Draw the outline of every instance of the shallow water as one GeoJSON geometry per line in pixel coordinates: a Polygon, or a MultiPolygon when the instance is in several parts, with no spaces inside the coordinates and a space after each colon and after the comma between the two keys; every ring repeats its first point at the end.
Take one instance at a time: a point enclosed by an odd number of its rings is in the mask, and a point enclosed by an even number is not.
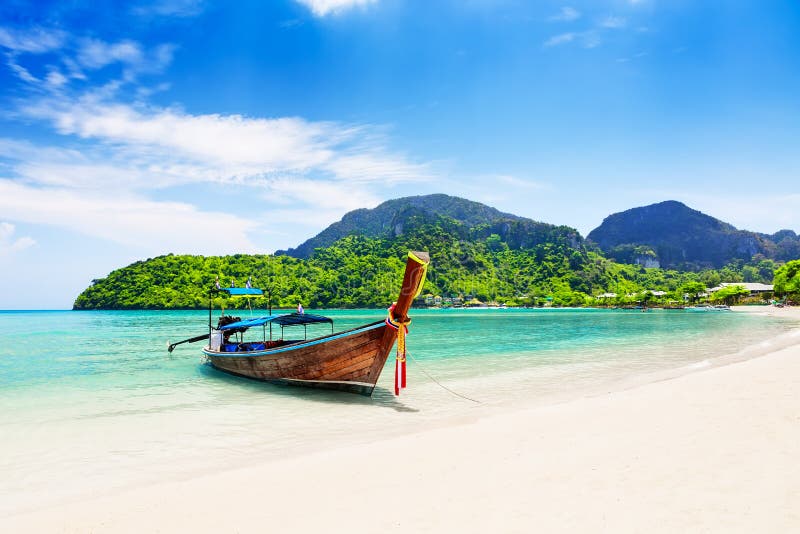
{"type": "MultiPolygon", "coordinates": [[[[153,482],[177,479],[197,474],[345,444],[433,425],[454,417],[477,414],[494,407],[569,398],[662,373],[708,366],[710,357],[741,354],[745,357],[768,351],[782,335],[799,326],[796,321],[741,313],[667,311],[477,309],[473,310],[415,310],[409,338],[408,388],[398,399],[392,395],[393,363],[391,357],[372,397],[260,383],[219,373],[200,360],[201,343],[181,345],[170,355],[166,343],[201,334],[208,315],[202,312],[0,312],[0,514],[153,482]],[[452,394],[433,382],[429,376],[456,392],[481,403],[475,403],[452,394]]],[[[381,310],[322,311],[335,319],[337,331],[382,318],[381,310]]]]}

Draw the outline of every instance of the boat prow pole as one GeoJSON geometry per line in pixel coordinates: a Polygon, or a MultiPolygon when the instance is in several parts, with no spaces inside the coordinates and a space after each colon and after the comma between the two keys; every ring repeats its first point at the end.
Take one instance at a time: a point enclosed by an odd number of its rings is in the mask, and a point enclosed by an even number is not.
{"type": "MultiPolygon", "coordinates": [[[[408,312],[414,300],[421,291],[424,283],[427,269],[430,260],[428,252],[411,251],[408,255],[404,276],[399,295],[391,310],[393,321],[401,325],[409,321],[408,312]]],[[[370,377],[376,381],[398,336],[398,331],[388,326],[384,330],[380,348],[381,356],[377,358],[370,371],[370,377]]]]}
{"type": "Polygon", "coordinates": [[[393,313],[394,319],[400,322],[406,322],[408,318],[407,314],[414,300],[420,292],[424,283],[427,267],[430,262],[429,254],[425,252],[411,251],[408,255],[404,277],[399,296],[394,306],[393,313]]]}

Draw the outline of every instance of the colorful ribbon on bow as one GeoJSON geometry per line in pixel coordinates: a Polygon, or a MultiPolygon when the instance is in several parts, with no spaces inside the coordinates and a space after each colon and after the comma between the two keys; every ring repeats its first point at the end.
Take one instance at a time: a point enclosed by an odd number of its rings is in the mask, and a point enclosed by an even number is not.
{"type": "Polygon", "coordinates": [[[401,389],[406,388],[406,348],[405,337],[408,333],[408,327],[411,323],[410,318],[406,321],[402,322],[394,318],[393,314],[396,302],[388,310],[388,315],[385,322],[390,327],[397,331],[397,344],[395,374],[395,395],[399,395],[401,389]]]}

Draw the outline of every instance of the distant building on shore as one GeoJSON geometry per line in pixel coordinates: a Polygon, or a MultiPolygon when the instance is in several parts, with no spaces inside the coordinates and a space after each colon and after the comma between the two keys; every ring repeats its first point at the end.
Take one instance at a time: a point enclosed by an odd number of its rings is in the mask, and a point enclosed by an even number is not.
{"type": "Polygon", "coordinates": [[[730,283],[721,283],[716,287],[708,289],[707,292],[710,294],[729,286],[741,286],[748,290],[751,296],[756,296],[768,293],[772,293],[774,290],[774,286],[770,284],[737,282],[732,282],[730,283]]]}

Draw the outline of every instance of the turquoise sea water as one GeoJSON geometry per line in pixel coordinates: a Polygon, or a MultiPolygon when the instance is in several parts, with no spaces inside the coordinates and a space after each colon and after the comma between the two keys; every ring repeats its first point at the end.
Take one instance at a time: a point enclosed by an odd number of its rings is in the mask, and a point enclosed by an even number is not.
{"type": "MultiPolygon", "coordinates": [[[[438,424],[450,419],[507,406],[554,401],[625,386],[713,364],[716,356],[748,357],[769,350],[799,324],[795,321],[746,313],[667,311],[477,309],[473,310],[415,310],[412,315],[408,388],[398,399],[392,395],[393,363],[391,357],[373,397],[260,383],[219,373],[201,361],[201,343],[181,345],[171,355],[166,352],[167,340],[175,341],[203,333],[207,312],[0,312],[0,515],[154,482],[175,479],[360,441],[438,424]],[[438,386],[431,377],[480,404],[455,396],[438,386]]],[[[376,310],[322,311],[335,319],[337,331],[381,318],[384,313],[376,310]]]]}

